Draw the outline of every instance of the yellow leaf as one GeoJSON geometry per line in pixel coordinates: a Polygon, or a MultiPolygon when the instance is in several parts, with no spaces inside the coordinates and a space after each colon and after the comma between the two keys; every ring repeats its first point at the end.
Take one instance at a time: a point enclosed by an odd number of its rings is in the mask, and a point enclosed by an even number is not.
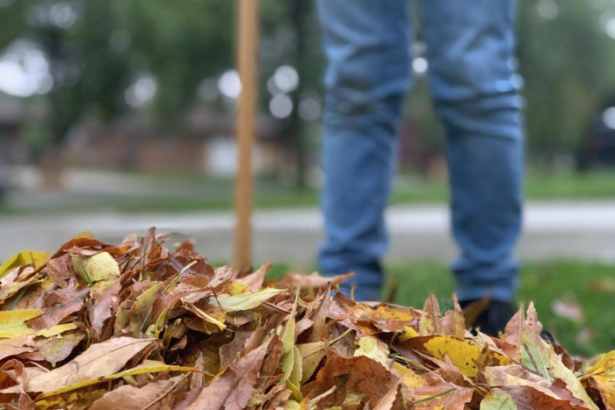
{"type": "Polygon", "coordinates": [[[599,392],[603,402],[607,408],[615,408],[615,351],[611,351],[610,353],[603,355],[601,359],[593,366],[586,370],[581,379],[586,382],[590,381],[599,392]]]}
{"type": "Polygon", "coordinates": [[[297,347],[298,346],[293,346],[294,352],[294,363],[293,370],[288,380],[296,386],[300,386],[300,381],[301,383],[303,369],[302,368],[302,358],[300,352],[297,347]]]}
{"type": "Polygon", "coordinates": [[[480,406],[480,410],[517,410],[517,406],[511,397],[507,394],[501,391],[497,390],[493,390],[487,394],[482,401],[480,406]]]}
{"type": "Polygon", "coordinates": [[[426,383],[424,379],[420,377],[420,376],[410,369],[406,368],[406,367],[399,363],[395,362],[392,367],[402,376],[402,382],[409,388],[413,389],[421,386],[426,383]]]}
{"type": "Polygon", "coordinates": [[[75,269],[84,279],[88,283],[96,282],[120,276],[120,271],[118,263],[115,260],[108,252],[102,252],[89,257],[84,257],[80,255],[72,255],[72,261],[75,269]]]}
{"type": "Polygon", "coordinates": [[[581,378],[584,382],[588,381],[598,390],[606,408],[615,408],[615,351],[612,351],[604,355],[601,358],[595,365],[586,370],[581,378]]]}
{"type": "Polygon", "coordinates": [[[193,367],[189,367],[173,365],[167,365],[162,362],[147,360],[145,360],[142,364],[131,369],[116,373],[107,377],[77,383],[53,392],[49,392],[39,396],[39,400],[45,398],[69,392],[78,389],[100,383],[115,380],[126,377],[145,374],[165,372],[193,372],[198,370],[193,367]]]}
{"type": "Polygon", "coordinates": [[[208,302],[212,305],[216,306],[219,304],[225,312],[233,312],[249,310],[257,307],[270,298],[285,291],[282,290],[268,288],[258,292],[246,294],[241,294],[233,296],[220,297],[216,300],[208,302]]]}
{"type": "Polygon", "coordinates": [[[295,318],[299,296],[299,288],[298,288],[291,314],[282,336],[282,350],[283,356],[281,360],[282,369],[284,373],[279,383],[285,383],[291,375],[295,362],[295,327],[296,323],[295,318]]]}
{"type": "Polygon", "coordinates": [[[234,281],[230,283],[227,289],[227,292],[232,296],[240,295],[241,294],[250,293],[251,291],[249,287],[243,283],[234,281]]]}
{"type": "Polygon", "coordinates": [[[146,331],[152,321],[153,307],[154,303],[156,300],[164,290],[164,282],[152,282],[152,286],[136,298],[135,302],[129,311],[130,325],[130,329],[133,333],[133,337],[138,338],[146,331]]]}
{"type": "Polygon", "coordinates": [[[0,266],[0,279],[15,269],[21,266],[33,264],[35,269],[39,269],[41,267],[46,263],[49,258],[49,254],[44,252],[28,251],[23,251],[16,254],[11,257],[0,266]]]}
{"type": "Polygon", "coordinates": [[[205,321],[209,323],[213,324],[218,327],[221,331],[226,329],[226,325],[221,321],[209,314],[208,314],[194,305],[192,304],[185,304],[185,308],[194,313],[199,317],[205,321]]]}
{"type": "Polygon", "coordinates": [[[389,368],[387,362],[389,351],[387,345],[372,336],[361,337],[358,342],[359,348],[355,351],[354,356],[356,357],[361,356],[365,356],[370,358],[377,362],[381,363],[385,368],[389,368]]]}
{"type": "Polygon", "coordinates": [[[591,376],[602,375],[610,375],[615,377],[615,350],[602,356],[600,360],[596,364],[585,371],[581,379],[586,379],[591,376]]]}
{"type": "Polygon", "coordinates": [[[366,394],[356,394],[352,392],[348,392],[344,401],[343,406],[344,407],[354,405],[360,405],[363,399],[363,398],[367,396],[366,394]]]}
{"type": "Polygon", "coordinates": [[[595,376],[592,376],[591,380],[599,392],[602,399],[607,409],[611,409],[615,408],[615,381],[613,377],[614,376],[599,375],[595,376]]]}
{"type": "Polygon", "coordinates": [[[302,368],[302,358],[298,349],[296,346],[293,346],[293,357],[294,361],[292,370],[290,375],[286,383],[288,388],[292,391],[293,397],[295,400],[302,401],[303,397],[300,391],[300,385],[302,378],[303,369],[302,368]]]}
{"type": "Polygon", "coordinates": [[[23,289],[33,284],[41,282],[41,275],[36,275],[24,281],[20,282],[14,282],[8,283],[0,287],[0,303],[5,301],[23,289]]]}
{"type": "Polygon", "coordinates": [[[35,332],[35,336],[52,337],[60,334],[67,331],[76,329],[77,325],[74,323],[70,323],[64,324],[54,326],[48,329],[44,329],[37,332],[33,331],[33,335],[35,332]]]}
{"type": "Polygon", "coordinates": [[[37,309],[35,310],[24,310],[4,311],[0,311],[0,338],[6,338],[10,339],[25,335],[35,334],[35,330],[28,327],[24,322],[39,316],[43,313],[43,310],[37,309]]]}
{"type": "Polygon", "coordinates": [[[94,235],[89,231],[87,230],[82,232],[81,232],[74,236],[73,239],[94,239],[94,235]]]}
{"type": "Polygon", "coordinates": [[[72,330],[77,328],[77,325],[73,323],[57,325],[50,328],[37,331],[27,326],[25,322],[33,318],[40,316],[43,312],[42,310],[15,310],[13,311],[0,311],[0,339],[12,339],[23,336],[35,336],[52,337],[67,331],[72,330]]]}
{"type": "Polygon", "coordinates": [[[478,373],[477,367],[474,363],[474,360],[479,360],[483,349],[477,345],[465,340],[447,336],[435,336],[423,345],[424,349],[434,357],[440,360],[444,360],[447,355],[453,364],[466,376],[475,377],[478,373]]]}
{"type": "Polygon", "coordinates": [[[563,380],[574,397],[584,402],[589,409],[598,410],[598,406],[592,401],[583,387],[580,381],[571,370],[566,367],[550,345],[549,346],[550,362],[549,360],[550,373],[554,378],[563,380]]]}
{"type": "Polygon", "coordinates": [[[400,341],[403,342],[415,337],[419,336],[418,332],[413,328],[409,326],[404,326],[404,332],[399,338],[400,341]]]}
{"type": "Polygon", "coordinates": [[[298,350],[302,360],[302,374],[301,385],[307,382],[313,374],[325,355],[324,346],[324,342],[319,341],[319,342],[306,343],[297,345],[298,350]]]}
{"type": "Polygon", "coordinates": [[[301,406],[301,404],[293,400],[288,400],[285,404],[284,402],[283,409],[286,410],[303,410],[303,406],[301,406]]]}
{"type": "Polygon", "coordinates": [[[373,326],[383,332],[399,332],[403,330],[405,326],[409,326],[416,318],[415,312],[391,307],[381,304],[375,310],[366,306],[356,309],[353,315],[356,319],[357,322],[364,322],[373,326]]]}

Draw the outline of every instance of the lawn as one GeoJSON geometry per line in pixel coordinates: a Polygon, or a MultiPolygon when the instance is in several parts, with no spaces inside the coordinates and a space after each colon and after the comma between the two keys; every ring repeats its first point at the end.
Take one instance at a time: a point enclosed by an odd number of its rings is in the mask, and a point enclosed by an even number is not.
{"type": "MultiPolygon", "coordinates": [[[[105,187],[95,177],[88,186],[69,187],[66,191],[53,193],[40,191],[14,191],[5,205],[0,204],[0,212],[7,213],[39,212],[44,211],[63,212],[109,210],[133,212],[151,211],[172,212],[232,209],[234,196],[234,183],[232,179],[212,178],[197,174],[162,174],[98,171],[89,170],[91,176],[98,172],[107,179],[105,187]]],[[[527,199],[534,200],[592,199],[615,198],[615,170],[607,170],[585,174],[565,173],[546,174],[534,171],[528,171],[525,189],[527,199]]],[[[297,189],[266,178],[258,178],[255,183],[255,208],[318,207],[318,189],[297,189]]],[[[396,180],[391,202],[395,204],[441,203],[448,201],[448,187],[446,181],[436,181],[410,174],[401,174],[396,180]]]]}
{"type": "MultiPolygon", "coordinates": [[[[615,170],[609,171],[598,171],[586,174],[570,173],[547,174],[530,170],[526,176],[525,193],[527,199],[534,200],[602,199],[615,197],[615,170]]],[[[136,211],[145,209],[162,211],[170,210],[222,209],[231,207],[233,202],[233,190],[232,181],[199,179],[193,178],[194,186],[210,193],[199,197],[185,196],[178,201],[177,198],[161,198],[159,202],[135,203],[124,205],[123,210],[136,211]]],[[[428,180],[417,175],[405,174],[399,176],[396,180],[391,198],[391,204],[412,204],[446,202],[449,194],[447,181],[428,180]]],[[[304,207],[318,205],[318,189],[305,189],[299,190],[264,179],[258,179],[255,188],[255,208],[304,207]]]]}
{"type": "MultiPolygon", "coordinates": [[[[543,325],[570,351],[577,355],[591,356],[608,351],[615,350],[615,314],[613,310],[615,295],[615,266],[573,262],[555,261],[551,262],[524,264],[522,272],[522,284],[518,301],[526,306],[530,301],[534,301],[543,325]],[[574,301],[581,307],[585,318],[582,322],[576,323],[558,316],[552,310],[552,303],[558,300],[574,301]]],[[[420,263],[406,266],[394,265],[388,267],[388,284],[394,278],[398,285],[396,303],[420,308],[430,293],[435,294],[441,302],[441,306],[445,309],[452,307],[450,296],[454,291],[454,282],[445,265],[434,263],[420,263]]],[[[280,276],[288,269],[283,266],[279,266],[274,269],[273,275],[280,276]]],[[[388,285],[383,294],[389,294],[388,285]]]]}

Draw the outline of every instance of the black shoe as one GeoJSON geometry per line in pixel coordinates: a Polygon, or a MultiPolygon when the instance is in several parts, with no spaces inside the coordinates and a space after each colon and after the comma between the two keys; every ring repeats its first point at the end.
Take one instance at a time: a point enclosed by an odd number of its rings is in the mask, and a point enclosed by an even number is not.
{"type": "MultiPolygon", "coordinates": [[[[494,337],[498,337],[500,332],[504,332],[506,326],[516,312],[510,304],[499,301],[484,299],[459,302],[462,308],[466,319],[466,325],[472,328],[472,330],[478,329],[483,333],[494,337]]],[[[555,340],[549,331],[542,331],[540,336],[545,341],[554,346],[556,345],[555,340]]]]}
{"type": "Polygon", "coordinates": [[[466,325],[474,329],[478,329],[483,333],[494,337],[498,337],[499,333],[504,331],[507,324],[516,312],[509,303],[493,300],[481,299],[483,300],[471,300],[460,302],[462,308],[466,319],[466,325]]]}

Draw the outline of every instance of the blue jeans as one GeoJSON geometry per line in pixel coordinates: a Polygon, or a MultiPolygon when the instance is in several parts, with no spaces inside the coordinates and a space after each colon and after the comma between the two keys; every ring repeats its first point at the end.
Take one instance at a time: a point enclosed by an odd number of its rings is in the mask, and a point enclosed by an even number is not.
{"type": "MultiPolygon", "coordinates": [[[[522,212],[523,157],[522,106],[514,69],[514,0],[423,0],[422,5],[423,37],[427,46],[428,72],[433,100],[447,133],[453,233],[461,251],[460,258],[451,266],[457,281],[457,295],[461,301],[491,296],[495,300],[512,301],[516,294],[518,265],[512,254],[520,232],[522,212]]],[[[355,271],[358,288],[354,295],[360,300],[377,300],[383,280],[380,260],[387,250],[387,235],[383,215],[391,189],[394,172],[398,129],[404,98],[412,85],[410,8],[407,0],[317,0],[328,64],[325,78],[326,96],[324,119],[325,128],[323,162],[326,179],[322,200],[326,229],[326,237],[318,259],[324,274],[332,274],[355,271]]]]}

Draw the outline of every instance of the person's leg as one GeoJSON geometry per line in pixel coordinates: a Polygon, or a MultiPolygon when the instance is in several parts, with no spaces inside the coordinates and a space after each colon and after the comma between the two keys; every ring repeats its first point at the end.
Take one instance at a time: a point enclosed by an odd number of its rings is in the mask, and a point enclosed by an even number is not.
{"type": "Polygon", "coordinates": [[[523,146],[521,103],[519,92],[520,82],[515,73],[516,62],[514,51],[514,0],[425,0],[422,4],[429,73],[434,102],[447,130],[452,216],[454,237],[461,249],[461,256],[452,268],[458,283],[458,296],[461,301],[478,299],[489,295],[493,300],[509,303],[513,301],[516,295],[518,266],[512,254],[520,232],[522,212],[523,146]]]}
{"type": "Polygon", "coordinates": [[[344,289],[347,293],[351,284],[359,285],[355,294],[357,300],[377,300],[383,277],[379,261],[387,249],[387,241],[383,215],[387,202],[393,175],[397,132],[404,97],[410,85],[408,0],[317,0],[318,10],[323,29],[324,48],[329,63],[325,77],[326,96],[324,117],[323,166],[326,178],[322,196],[322,206],[325,222],[326,238],[319,255],[320,267],[324,274],[329,275],[354,271],[358,274],[344,289]]]}

